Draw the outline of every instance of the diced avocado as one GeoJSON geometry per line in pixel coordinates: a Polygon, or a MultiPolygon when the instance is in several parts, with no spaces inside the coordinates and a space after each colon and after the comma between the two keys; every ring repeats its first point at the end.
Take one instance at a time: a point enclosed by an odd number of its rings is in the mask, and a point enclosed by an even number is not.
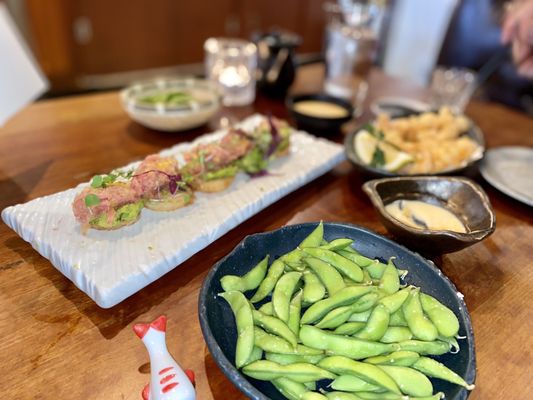
{"type": "Polygon", "coordinates": [[[116,210],[114,217],[112,221],[108,221],[107,215],[103,214],[94,219],[90,221],[90,225],[101,228],[106,229],[111,229],[119,225],[136,220],[144,205],[143,201],[142,200],[122,206],[116,210]]]}
{"type": "Polygon", "coordinates": [[[239,160],[239,167],[244,171],[252,174],[257,173],[267,168],[268,162],[264,158],[263,151],[257,146],[252,149],[252,150],[239,160]]]}
{"type": "Polygon", "coordinates": [[[238,171],[238,167],[235,165],[230,165],[228,166],[220,169],[216,171],[207,172],[203,175],[203,179],[207,181],[231,177],[236,175],[238,171]]]}

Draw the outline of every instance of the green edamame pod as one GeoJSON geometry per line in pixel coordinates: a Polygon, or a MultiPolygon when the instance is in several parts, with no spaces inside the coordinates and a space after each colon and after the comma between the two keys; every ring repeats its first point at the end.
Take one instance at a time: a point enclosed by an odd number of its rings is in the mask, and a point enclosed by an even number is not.
{"type": "Polygon", "coordinates": [[[296,346],[298,339],[294,332],[282,321],[275,317],[266,315],[260,312],[261,311],[252,310],[252,312],[254,323],[264,329],[265,331],[278,336],[288,341],[292,346],[296,346]]]}
{"type": "Polygon", "coordinates": [[[356,333],[362,329],[363,329],[366,324],[366,322],[347,322],[337,327],[334,331],[335,334],[346,335],[350,336],[356,333]]]}
{"type": "Polygon", "coordinates": [[[351,322],[367,322],[372,310],[370,309],[368,309],[368,310],[360,312],[353,313],[349,318],[348,321],[351,322]]]}
{"type": "Polygon", "coordinates": [[[323,359],[318,363],[318,367],[325,369],[337,375],[352,375],[364,380],[365,381],[380,387],[394,393],[401,394],[398,384],[386,373],[379,367],[374,365],[356,361],[346,357],[338,356],[334,356],[323,359]]]}
{"type": "Polygon", "coordinates": [[[239,291],[231,291],[218,294],[228,302],[234,314],[238,333],[236,346],[235,363],[238,369],[247,363],[252,353],[254,346],[254,325],[253,321],[252,308],[244,295],[239,291]]]}
{"type": "Polygon", "coordinates": [[[450,344],[439,340],[431,342],[420,341],[416,340],[409,340],[398,343],[400,350],[411,351],[415,352],[421,355],[441,355],[449,352],[451,348],[450,344]]]}
{"type": "Polygon", "coordinates": [[[313,391],[309,391],[309,392],[304,393],[302,397],[301,396],[301,400],[327,400],[329,399],[325,396],[319,393],[313,391]]]}
{"type": "Polygon", "coordinates": [[[387,365],[406,366],[408,367],[413,365],[420,357],[418,353],[410,351],[397,351],[391,353],[387,355],[375,356],[366,359],[363,361],[371,364],[383,365],[387,365]]]}
{"type": "Polygon", "coordinates": [[[373,284],[372,278],[371,277],[366,268],[363,268],[363,280],[362,284],[366,284],[370,285],[373,284]]]}
{"type": "Polygon", "coordinates": [[[387,344],[376,342],[372,342],[356,338],[339,335],[320,329],[310,325],[303,325],[300,330],[300,340],[305,345],[317,349],[324,350],[329,354],[331,354],[348,357],[355,359],[362,359],[395,351],[400,349],[398,344],[387,344]]]}
{"type": "Polygon", "coordinates": [[[277,282],[282,275],[284,271],[285,265],[279,259],[274,261],[268,270],[265,278],[261,282],[256,292],[252,298],[251,297],[251,302],[254,303],[258,302],[264,299],[268,295],[269,295],[274,288],[277,282]]]}
{"type": "Polygon", "coordinates": [[[408,287],[398,291],[395,293],[379,299],[378,303],[382,304],[387,307],[387,308],[391,314],[395,312],[400,309],[407,298],[412,288],[408,287]]]}
{"type": "Polygon", "coordinates": [[[361,398],[352,393],[341,392],[339,391],[335,391],[333,392],[326,392],[325,394],[328,400],[361,400],[361,398]]]}
{"type": "Polygon", "coordinates": [[[297,338],[299,333],[300,325],[302,294],[303,290],[299,290],[295,296],[292,299],[289,306],[289,317],[287,325],[297,338]]]}
{"type": "Polygon", "coordinates": [[[288,323],[289,313],[289,307],[291,298],[301,277],[302,274],[298,272],[290,272],[283,275],[276,284],[272,296],[272,300],[274,315],[283,321],[288,323]]]}
{"type": "Polygon", "coordinates": [[[315,391],[316,389],[316,381],[312,381],[314,382],[308,382],[304,383],[304,386],[310,391],[315,391]]]}
{"type": "Polygon", "coordinates": [[[264,357],[268,360],[275,362],[279,364],[286,365],[296,363],[305,363],[316,364],[326,356],[324,354],[314,355],[285,354],[274,353],[266,352],[264,357]]]}
{"type": "Polygon", "coordinates": [[[268,266],[268,261],[269,257],[268,255],[262,260],[253,268],[247,273],[241,277],[233,275],[227,275],[221,278],[220,282],[222,287],[224,291],[236,291],[245,292],[257,288],[261,282],[265,277],[268,266]]]}
{"type": "Polygon", "coordinates": [[[389,325],[392,326],[407,327],[408,325],[403,313],[402,308],[399,308],[398,310],[392,313],[390,318],[389,325]]]}
{"type": "Polygon", "coordinates": [[[307,248],[303,251],[313,257],[317,258],[331,265],[340,272],[347,277],[356,282],[363,282],[363,273],[361,268],[357,264],[346,258],[332,251],[319,248],[307,248]]]}
{"type": "Polygon", "coordinates": [[[364,256],[363,256],[354,249],[351,247],[347,247],[347,248],[335,251],[339,254],[355,263],[361,267],[366,267],[375,261],[371,259],[364,256]]]}
{"type": "Polygon", "coordinates": [[[260,348],[254,345],[252,352],[248,360],[247,359],[247,364],[258,360],[262,359],[263,354],[263,350],[260,348]]]}
{"type": "Polygon", "coordinates": [[[375,391],[379,392],[383,390],[383,388],[379,386],[369,383],[362,379],[352,375],[342,375],[337,378],[331,383],[331,388],[335,390],[350,392],[368,391],[375,392],[375,391]]]}
{"type": "Polygon", "coordinates": [[[275,379],[271,382],[281,394],[290,400],[300,400],[303,395],[308,391],[304,384],[296,382],[292,380],[285,377],[282,377],[275,379]]]}
{"type": "Polygon", "coordinates": [[[256,327],[254,329],[254,342],[256,346],[261,348],[266,352],[285,354],[310,355],[322,355],[324,351],[298,344],[295,348],[285,340],[277,336],[266,333],[265,331],[256,327]]]}
{"type": "Polygon", "coordinates": [[[258,310],[259,311],[266,315],[268,315],[272,316],[273,314],[273,307],[272,302],[266,302],[268,303],[264,303],[258,310]]]}
{"type": "Polygon", "coordinates": [[[400,286],[400,282],[397,270],[393,263],[392,258],[391,258],[386,266],[380,279],[379,288],[386,293],[391,294],[398,292],[400,286]]]}
{"type": "Polygon", "coordinates": [[[301,319],[301,323],[304,324],[312,323],[318,320],[335,308],[354,303],[360,297],[372,291],[376,291],[376,288],[371,286],[350,286],[344,288],[327,298],[319,301],[310,306],[303,315],[301,319]]]}
{"type": "Polygon", "coordinates": [[[333,267],[327,263],[321,260],[316,258],[309,257],[304,259],[304,261],[308,266],[318,277],[327,290],[329,296],[333,295],[340,290],[346,287],[342,277],[338,271],[333,267]]]}
{"type": "Polygon", "coordinates": [[[321,220],[320,222],[316,228],[300,243],[298,247],[302,249],[304,248],[311,247],[316,247],[320,246],[323,239],[324,228],[323,227],[323,223],[321,220]]]}
{"type": "Polygon", "coordinates": [[[428,316],[437,329],[440,335],[447,337],[452,337],[457,335],[459,330],[459,322],[455,314],[447,307],[431,296],[420,292],[420,300],[423,310],[428,316]]]}
{"type": "Polygon", "coordinates": [[[297,248],[293,250],[280,257],[279,260],[285,264],[289,270],[295,270],[301,273],[305,267],[302,263],[302,258],[306,255],[301,249],[297,248]]]}
{"type": "Polygon", "coordinates": [[[367,400],[413,400],[412,398],[394,393],[387,392],[387,393],[364,392],[357,392],[358,399],[367,400]]]}
{"type": "Polygon", "coordinates": [[[421,340],[430,342],[436,340],[438,336],[438,332],[435,326],[424,314],[420,301],[418,287],[410,292],[402,307],[403,313],[409,328],[415,337],[421,340]]]}
{"type": "Polygon", "coordinates": [[[385,334],[381,337],[380,341],[384,343],[395,343],[404,341],[411,340],[413,336],[409,328],[405,327],[389,326],[385,332],[385,334]]]}
{"type": "Polygon", "coordinates": [[[430,358],[424,357],[420,357],[411,367],[415,369],[428,376],[441,379],[464,387],[468,390],[472,390],[476,387],[472,383],[471,385],[464,381],[462,377],[461,377],[453,371],[448,368],[444,365],[430,358]]]}
{"type": "Polygon", "coordinates": [[[382,263],[378,260],[373,260],[372,262],[365,267],[368,272],[373,279],[381,279],[382,276],[387,265],[383,263],[382,263]]]}
{"type": "Polygon", "coordinates": [[[433,387],[431,381],[423,374],[409,367],[397,366],[381,365],[377,367],[381,369],[393,379],[403,393],[410,396],[431,396],[433,392],[433,387]]]}
{"type": "Polygon", "coordinates": [[[345,323],[348,319],[352,313],[350,306],[343,306],[334,309],[326,314],[315,326],[322,329],[333,329],[345,323]]]}
{"type": "Polygon", "coordinates": [[[242,370],[245,374],[259,380],[270,381],[282,377],[286,377],[296,382],[302,383],[324,379],[335,379],[336,375],[324,369],[312,364],[306,363],[296,363],[287,365],[283,365],[267,360],[258,360],[243,367],[242,370]]]}
{"type": "Polygon", "coordinates": [[[379,298],[377,291],[373,291],[362,296],[354,302],[351,306],[352,312],[357,313],[369,310],[376,304],[379,298]]]}
{"type": "Polygon", "coordinates": [[[320,248],[323,249],[327,250],[336,251],[348,247],[353,243],[353,239],[343,238],[338,238],[340,239],[336,239],[329,243],[321,245],[320,248]]]}
{"type": "Polygon", "coordinates": [[[316,302],[322,299],[325,295],[326,289],[316,274],[309,269],[305,269],[303,273],[303,279],[304,283],[302,301],[306,304],[311,304],[316,302]]]}
{"type": "Polygon", "coordinates": [[[380,339],[385,333],[388,327],[390,316],[388,309],[382,304],[378,304],[372,311],[365,326],[361,331],[357,332],[354,336],[358,338],[368,340],[375,341],[380,339]]]}

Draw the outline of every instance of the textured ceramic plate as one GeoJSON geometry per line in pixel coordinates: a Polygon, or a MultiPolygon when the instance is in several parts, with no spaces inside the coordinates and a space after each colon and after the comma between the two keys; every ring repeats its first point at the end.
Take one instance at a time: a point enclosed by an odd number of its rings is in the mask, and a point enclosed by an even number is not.
{"type": "MultiPolygon", "coordinates": [[[[252,400],[285,400],[270,382],[256,380],[245,376],[236,369],[233,362],[237,334],[233,314],[228,304],[221,298],[216,295],[222,291],[219,278],[228,274],[242,275],[255,265],[268,253],[273,260],[293,249],[317,226],[315,222],[288,226],[274,231],[247,236],[235,249],[212,268],[204,281],[199,297],[199,315],[202,331],[210,352],[218,365],[227,377],[244,393],[252,400]]],[[[357,226],[338,223],[324,223],[324,238],[329,241],[338,238],[350,238],[354,240],[354,247],[364,255],[384,261],[395,255],[395,266],[409,271],[403,282],[421,287],[422,291],[435,297],[452,310],[458,317],[460,325],[459,335],[467,337],[459,341],[461,349],[457,354],[448,353],[434,358],[453,370],[470,383],[475,382],[476,366],[474,339],[470,317],[462,295],[448,278],[432,263],[402,246],[373,232],[357,226]]],[[[441,380],[433,379],[434,392],[444,391],[446,400],[465,400],[470,393],[459,386],[441,380]]]]}
{"type": "Polygon", "coordinates": [[[502,147],[490,150],[486,153],[486,157],[480,168],[481,175],[493,186],[502,192],[530,206],[533,206],[533,179],[530,172],[533,171],[533,149],[526,147],[516,147],[502,147]]]}
{"type": "MultiPolygon", "coordinates": [[[[194,205],[168,213],[143,210],[140,220],[136,224],[113,231],[99,231],[91,230],[85,235],[81,234],[80,227],[73,217],[71,203],[84,184],[77,188],[33,200],[27,203],[6,208],[2,212],[2,219],[61,272],[100,306],[105,308],[112,307],[162,276],[231,229],[284,196],[328,171],[344,159],[343,146],[295,130],[291,139],[291,152],[289,156],[274,161],[269,167],[270,175],[260,178],[251,179],[244,174],[239,174],[230,188],[223,192],[211,194],[198,193],[194,205]]],[[[173,155],[177,157],[199,142],[208,142],[223,136],[224,130],[197,138],[194,143],[182,143],[160,153],[165,156],[173,155]]],[[[254,115],[241,122],[242,129],[250,129],[260,121],[260,115],[254,115]]],[[[136,167],[135,162],[124,169],[136,167]]]]}

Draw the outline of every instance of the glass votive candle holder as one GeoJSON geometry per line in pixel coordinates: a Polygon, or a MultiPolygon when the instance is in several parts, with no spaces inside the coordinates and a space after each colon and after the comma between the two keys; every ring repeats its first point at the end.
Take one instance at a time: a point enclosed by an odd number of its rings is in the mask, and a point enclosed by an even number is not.
{"type": "Polygon", "coordinates": [[[254,44],[245,40],[229,38],[210,38],[204,43],[205,57],[205,70],[207,79],[211,80],[217,84],[223,96],[223,104],[226,106],[242,106],[250,104],[254,101],[256,88],[255,73],[257,65],[257,50],[254,44]]]}
{"type": "Polygon", "coordinates": [[[471,98],[476,86],[476,72],[465,68],[455,68],[437,67],[433,73],[430,87],[431,93],[430,103],[432,107],[437,109],[443,106],[448,106],[453,112],[458,114],[462,113],[471,98]]]}

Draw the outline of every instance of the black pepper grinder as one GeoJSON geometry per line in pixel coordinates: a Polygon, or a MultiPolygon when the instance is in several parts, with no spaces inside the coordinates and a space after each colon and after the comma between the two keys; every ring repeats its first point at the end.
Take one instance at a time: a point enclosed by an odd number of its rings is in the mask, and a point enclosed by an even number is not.
{"type": "Polygon", "coordinates": [[[284,97],[294,80],[296,68],[294,50],[301,42],[301,38],[295,34],[287,32],[272,32],[267,34],[255,35],[254,40],[258,49],[258,66],[256,79],[258,88],[263,94],[273,97],[284,97]]]}

